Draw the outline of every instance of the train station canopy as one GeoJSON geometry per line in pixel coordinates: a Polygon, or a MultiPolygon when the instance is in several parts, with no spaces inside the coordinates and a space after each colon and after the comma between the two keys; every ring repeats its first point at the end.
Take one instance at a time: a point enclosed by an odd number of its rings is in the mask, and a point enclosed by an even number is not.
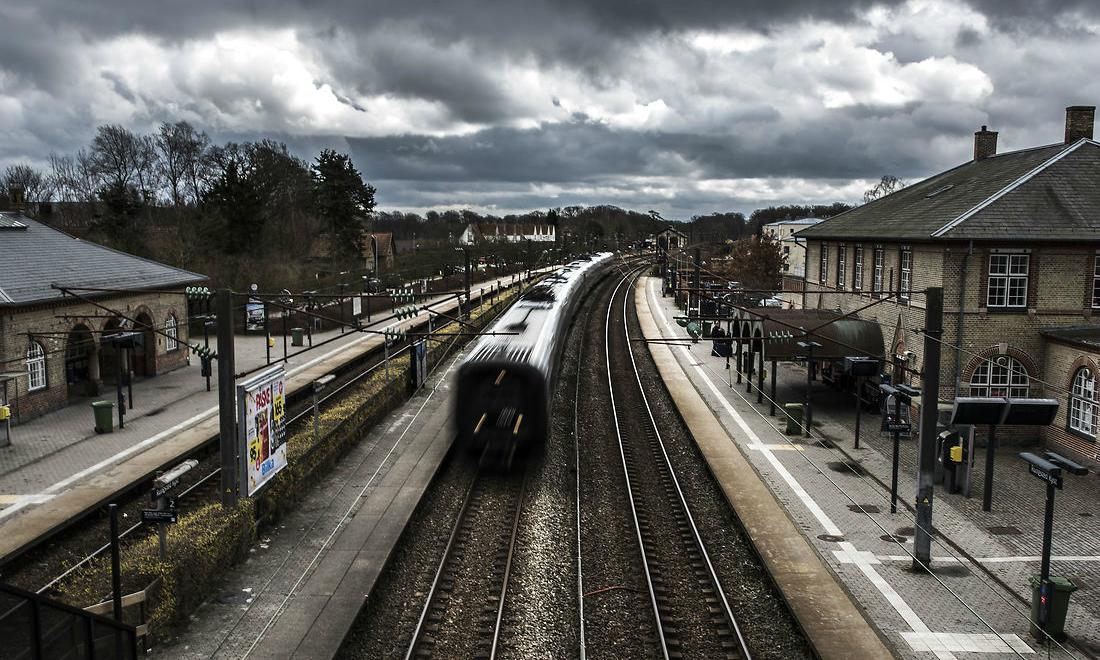
{"type": "Polygon", "coordinates": [[[733,325],[733,337],[763,339],[765,360],[789,361],[805,355],[807,350],[797,344],[813,340],[822,346],[814,347],[814,357],[829,360],[837,360],[846,357],[870,357],[884,359],[884,343],[881,326],[877,322],[851,317],[844,317],[841,312],[828,310],[785,309],[766,307],[739,311],[733,325]],[[806,336],[807,331],[813,331],[813,336],[806,336]]]}

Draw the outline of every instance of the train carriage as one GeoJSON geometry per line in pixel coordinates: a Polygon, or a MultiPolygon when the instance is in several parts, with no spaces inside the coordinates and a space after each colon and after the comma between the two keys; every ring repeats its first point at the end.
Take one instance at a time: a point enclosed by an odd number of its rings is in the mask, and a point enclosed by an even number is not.
{"type": "Polygon", "coordinates": [[[566,336],[574,315],[596,272],[611,263],[612,253],[600,253],[590,257],[573,261],[529,289],[487,331],[507,334],[485,336],[479,339],[457,372],[454,419],[457,442],[473,453],[498,452],[510,457],[520,450],[545,442],[549,434],[552,392],[556,380],[566,336]]]}

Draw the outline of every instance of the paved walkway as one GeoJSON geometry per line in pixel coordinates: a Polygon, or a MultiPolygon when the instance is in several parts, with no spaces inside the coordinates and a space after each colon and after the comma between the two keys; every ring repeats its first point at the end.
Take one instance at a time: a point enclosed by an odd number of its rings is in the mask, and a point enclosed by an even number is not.
{"type": "MultiPolygon", "coordinates": [[[[1049,650],[1038,645],[1028,633],[1027,576],[1037,572],[1044,489],[1027,471],[1011,449],[998,453],[993,513],[980,512],[981,478],[975,474],[974,500],[936,490],[934,520],[939,534],[933,546],[933,575],[911,571],[914,515],[902,505],[896,514],[889,514],[889,437],[879,437],[877,415],[865,415],[860,451],[852,449],[854,411],[851,398],[814,384],[815,424],[829,444],[783,435],[780,417],[769,417],[767,402],[757,405],[755,392],[746,395],[745,386],[730,387],[724,358],[711,357],[709,342],[675,348],[674,353],[698,391],[810,541],[858,601],[901,658],[1025,657],[1049,650]],[[859,464],[857,473],[846,463],[859,464]]],[[[1100,580],[1100,526],[1092,515],[1098,498],[1097,477],[1070,480],[1058,494],[1054,572],[1069,576],[1082,588],[1073,596],[1067,628],[1070,638],[1065,648],[1051,646],[1050,657],[1088,657],[1100,647],[1100,580]]],[[[662,298],[656,280],[646,279],[646,298],[665,337],[684,337],[684,331],[671,320],[676,311],[670,299],[662,298]]],[[[906,441],[901,452],[900,502],[911,503],[915,496],[915,441],[906,441]]],[[[801,401],[805,372],[793,365],[781,365],[778,381],[779,401],[801,401]]]]}
{"type": "MultiPolygon", "coordinates": [[[[0,527],[12,516],[49,501],[78,481],[87,480],[111,466],[158,442],[215,416],[217,411],[217,377],[212,378],[212,391],[208,392],[196,358],[190,365],[134,384],[134,409],[126,411],[125,428],[110,434],[95,434],[89,399],[14,427],[12,445],[0,449],[0,527]]],[[[353,331],[332,330],[313,334],[313,343],[317,348],[290,358],[286,364],[288,372],[292,373],[353,348],[360,349],[364,341],[375,336],[353,331]],[[317,346],[327,339],[333,340],[322,346],[317,346]]],[[[236,336],[235,341],[236,370],[241,372],[267,364],[265,341],[263,336],[236,336]]],[[[472,291],[510,283],[514,277],[508,276],[472,285],[472,291]]],[[[282,339],[276,338],[276,345],[271,351],[273,365],[282,358],[282,339]]],[[[382,329],[395,323],[391,320],[366,326],[372,329],[382,329]]],[[[114,400],[112,390],[97,399],[114,400]]],[[[302,348],[289,347],[290,354],[302,348]]],[[[443,297],[431,299],[428,303],[439,301],[443,297]]]]}

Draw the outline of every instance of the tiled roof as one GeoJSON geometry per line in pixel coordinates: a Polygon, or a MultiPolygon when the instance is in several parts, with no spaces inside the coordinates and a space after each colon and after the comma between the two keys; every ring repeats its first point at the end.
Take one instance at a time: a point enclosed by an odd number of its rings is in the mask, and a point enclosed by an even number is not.
{"type": "Polygon", "coordinates": [[[25,229],[0,228],[0,304],[20,305],[60,298],[62,294],[50,285],[134,290],[181,287],[188,284],[207,280],[205,276],[169,266],[69,236],[38,222],[14,213],[0,213],[3,223],[9,227],[14,221],[26,225],[25,229]]]}
{"type": "Polygon", "coordinates": [[[1096,186],[1100,173],[1100,144],[1089,140],[1081,140],[1071,145],[1056,144],[997,155],[964,164],[800,231],[796,235],[800,238],[825,239],[965,240],[969,239],[1100,240],[1100,191],[1096,186]]]}

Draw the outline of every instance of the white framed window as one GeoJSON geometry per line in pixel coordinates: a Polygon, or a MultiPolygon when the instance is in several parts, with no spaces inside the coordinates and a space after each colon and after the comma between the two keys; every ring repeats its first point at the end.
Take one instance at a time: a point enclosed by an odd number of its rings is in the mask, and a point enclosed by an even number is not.
{"type": "Polygon", "coordinates": [[[846,265],[847,247],[843,244],[838,247],[837,272],[837,289],[843,289],[846,287],[846,265]]]}
{"type": "Polygon", "coordinates": [[[39,342],[31,341],[26,353],[26,364],[28,375],[28,387],[29,391],[41,390],[47,387],[47,378],[45,350],[39,342]]]}
{"type": "Polygon", "coordinates": [[[861,291],[863,287],[863,258],[864,254],[862,245],[858,245],[854,247],[853,258],[853,275],[852,288],[857,291],[861,291]]]}
{"type": "Polygon", "coordinates": [[[1097,410],[1095,376],[1088,367],[1081,367],[1074,374],[1069,405],[1068,424],[1070,429],[1091,437],[1095,437],[1096,414],[1097,410]]]}
{"type": "Polygon", "coordinates": [[[178,338],[178,321],[175,315],[169,314],[165,324],[166,344],[166,351],[170,352],[178,350],[180,346],[178,338]]]}
{"type": "Polygon", "coordinates": [[[913,255],[911,249],[902,249],[900,253],[899,284],[899,292],[898,296],[901,301],[908,302],[911,297],[913,262],[913,255]]]}
{"type": "Polygon", "coordinates": [[[819,283],[823,285],[827,284],[828,276],[828,255],[829,247],[827,243],[822,243],[821,248],[819,264],[819,283]]]}
{"type": "Polygon", "coordinates": [[[991,360],[983,360],[975,370],[970,381],[970,397],[1008,397],[1024,398],[1028,397],[1030,379],[1026,370],[1020,362],[1008,356],[1000,356],[991,360]]]}
{"type": "Polygon", "coordinates": [[[873,269],[872,292],[877,293],[882,292],[884,261],[884,248],[874,248],[873,255],[873,269]]]}
{"type": "Polygon", "coordinates": [[[1029,254],[990,254],[987,293],[987,306],[1002,308],[1021,308],[1027,306],[1027,292],[1029,272],[1029,254]]]}
{"type": "Polygon", "coordinates": [[[1092,301],[1091,306],[1094,308],[1100,308],[1100,255],[1097,255],[1094,259],[1094,267],[1092,289],[1092,301]]]}

